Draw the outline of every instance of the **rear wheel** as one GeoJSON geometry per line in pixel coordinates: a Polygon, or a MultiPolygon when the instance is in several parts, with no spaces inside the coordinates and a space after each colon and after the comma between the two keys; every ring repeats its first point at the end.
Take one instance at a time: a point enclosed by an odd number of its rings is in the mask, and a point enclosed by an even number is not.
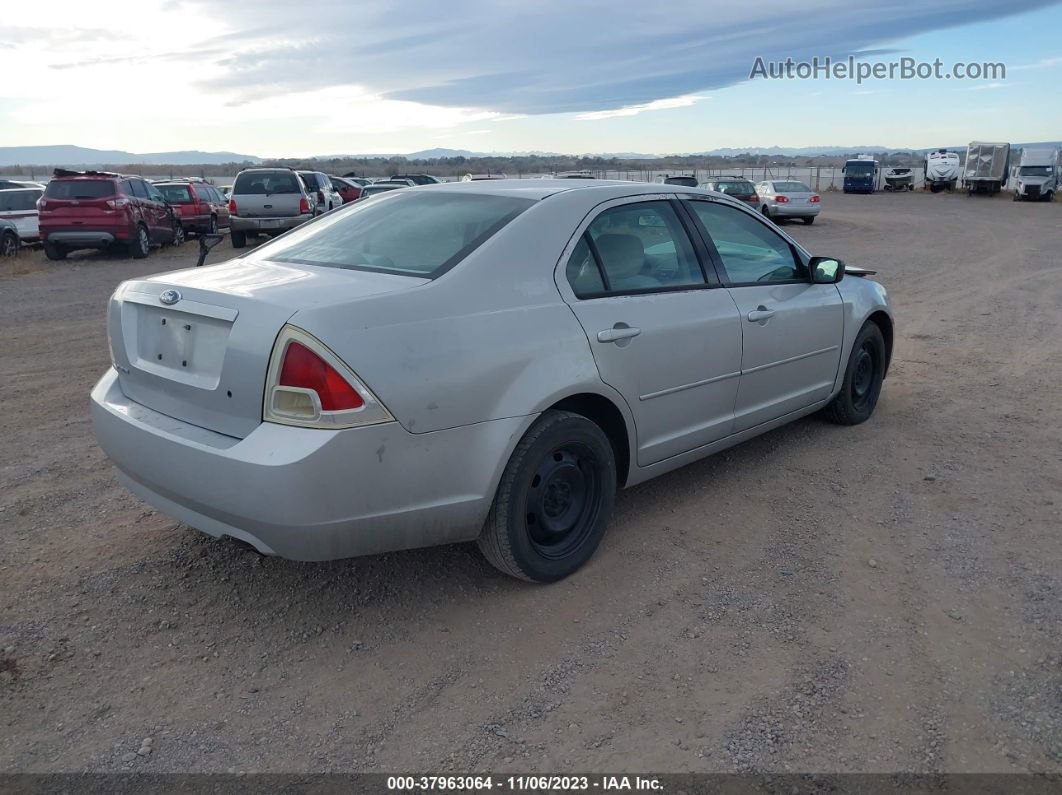
{"type": "Polygon", "coordinates": [[[769,209],[766,204],[762,206],[761,211],[763,216],[769,219],[771,218],[771,214],[769,209]]]}
{"type": "Polygon", "coordinates": [[[505,469],[487,520],[478,540],[479,547],[489,562],[505,574],[535,582],[552,582],[567,576],[578,569],[592,556],[604,534],[614,501],[617,482],[615,458],[610,442],[598,425],[583,416],[569,412],[552,410],[544,413],[528,431],[515,449],[505,469]]]}
{"type": "Polygon", "coordinates": [[[815,216],[806,216],[802,218],[804,225],[809,225],[813,224],[815,220],[815,216]]]}
{"type": "Polygon", "coordinates": [[[132,257],[137,259],[146,258],[150,250],[150,239],[147,228],[142,225],[138,225],[135,232],[134,237],[130,244],[130,252],[132,257]]]}
{"type": "Polygon", "coordinates": [[[880,329],[874,322],[868,322],[862,329],[856,339],[849,358],[840,392],[824,410],[825,417],[832,422],[844,425],[859,424],[869,419],[875,408],[879,397],[885,370],[885,343],[880,329]]]}
{"type": "Polygon", "coordinates": [[[208,234],[214,235],[218,233],[218,221],[217,216],[211,215],[208,228],[208,234]]]}
{"type": "Polygon", "coordinates": [[[5,257],[9,257],[14,256],[19,251],[20,241],[16,234],[11,232],[5,232],[0,238],[0,256],[5,257]]]}
{"type": "Polygon", "coordinates": [[[50,260],[57,261],[64,260],[68,253],[67,249],[61,246],[46,240],[44,246],[45,255],[50,260]]]}
{"type": "Polygon", "coordinates": [[[245,232],[239,231],[231,231],[230,234],[231,243],[233,248],[242,248],[246,246],[247,240],[245,232]]]}

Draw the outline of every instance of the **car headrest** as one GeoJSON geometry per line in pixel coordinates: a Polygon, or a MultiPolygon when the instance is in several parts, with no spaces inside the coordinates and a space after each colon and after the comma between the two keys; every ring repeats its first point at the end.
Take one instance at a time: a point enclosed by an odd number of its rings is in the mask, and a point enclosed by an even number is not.
{"type": "Polygon", "coordinates": [[[634,235],[609,233],[600,235],[595,241],[596,246],[602,258],[604,267],[610,277],[627,277],[639,274],[645,263],[645,253],[641,239],[634,235]]]}

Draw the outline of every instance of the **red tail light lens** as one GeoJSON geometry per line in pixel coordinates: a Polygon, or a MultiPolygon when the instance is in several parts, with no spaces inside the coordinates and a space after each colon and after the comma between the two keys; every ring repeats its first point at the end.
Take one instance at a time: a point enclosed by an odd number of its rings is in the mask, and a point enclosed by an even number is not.
{"type": "Polygon", "coordinates": [[[303,197],[300,201],[300,205],[299,210],[300,214],[305,214],[310,212],[310,207],[309,202],[307,198],[303,197]]]}
{"type": "Polygon", "coordinates": [[[291,341],[287,347],[278,383],[283,386],[312,390],[318,394],[322,411],[339,411],[361,408],[365,403],[356,390],[344,379],[342,375],[315,353],[297,341],[291,341]]]}
{"type": "Polygon", "coordinates": [[[374,394],[341,359],[316,338],[294,326],[285,325],[279,334],[270,359],[263,405],[263,420],[280,424],[323,429],[347,428],[395,421],[393,417],[374,394]]]}
{"type": "Polygon", "coordinates": [[[230,214],[234,215],[238,215],[237,204],[234,199],[230,199],[228,203],[228,207],[230,214]]]}
{"type": "Polygon", "coordinates": [[[788,197],[783,195],[779,195],[774,197],[775,203],[788,203],[789,201],[788,197]]]}
{"type": "Polygon", "coordinates": [[[814,195],[808,200],[812,203],[820,203],[821,200],[819,195],[814,195]]]}

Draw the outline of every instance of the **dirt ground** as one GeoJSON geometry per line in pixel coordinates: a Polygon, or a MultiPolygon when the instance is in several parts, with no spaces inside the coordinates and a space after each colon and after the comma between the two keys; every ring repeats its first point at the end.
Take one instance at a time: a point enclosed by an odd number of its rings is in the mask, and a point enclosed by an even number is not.
{"type": "Polygon", "coordinates": [[[845,429],[812,417],[621,494],[611,530],[585,571],[548,588],[509,580],[489,567],[469,545],[323,564],[288,563],[201,535],[148,508],[121,488],[93,439],[87,404],[89,390],[108,363],[102,312],[109,292],[125,278],[193,263],[195,242],[139,260],[92,254],[53,264],[33,250],[0,265],[0,429],[0,771],[389,771],[393,772],[750,771],[1062,771],[1062,206],[928,194],[828,195],[817,224],[786,227],[813,251],[879,270],[896,304],[895,360],[872,422],[845,429]]]}

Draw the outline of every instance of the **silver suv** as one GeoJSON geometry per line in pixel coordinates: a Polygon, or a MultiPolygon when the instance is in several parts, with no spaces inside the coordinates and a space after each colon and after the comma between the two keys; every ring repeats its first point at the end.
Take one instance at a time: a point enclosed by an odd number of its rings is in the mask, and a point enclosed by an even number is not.
{"type": "Polygon", "coordinates": [[[309,193],[300,176],[293,169],[281,168],[254,168],[241,171],[236,178],[229,198],[231,243],[234,248],[241,248],[246,245],[247,237],[262,234],[273,236],[298,226],[317,215],[317,196],[309,193]]]}

